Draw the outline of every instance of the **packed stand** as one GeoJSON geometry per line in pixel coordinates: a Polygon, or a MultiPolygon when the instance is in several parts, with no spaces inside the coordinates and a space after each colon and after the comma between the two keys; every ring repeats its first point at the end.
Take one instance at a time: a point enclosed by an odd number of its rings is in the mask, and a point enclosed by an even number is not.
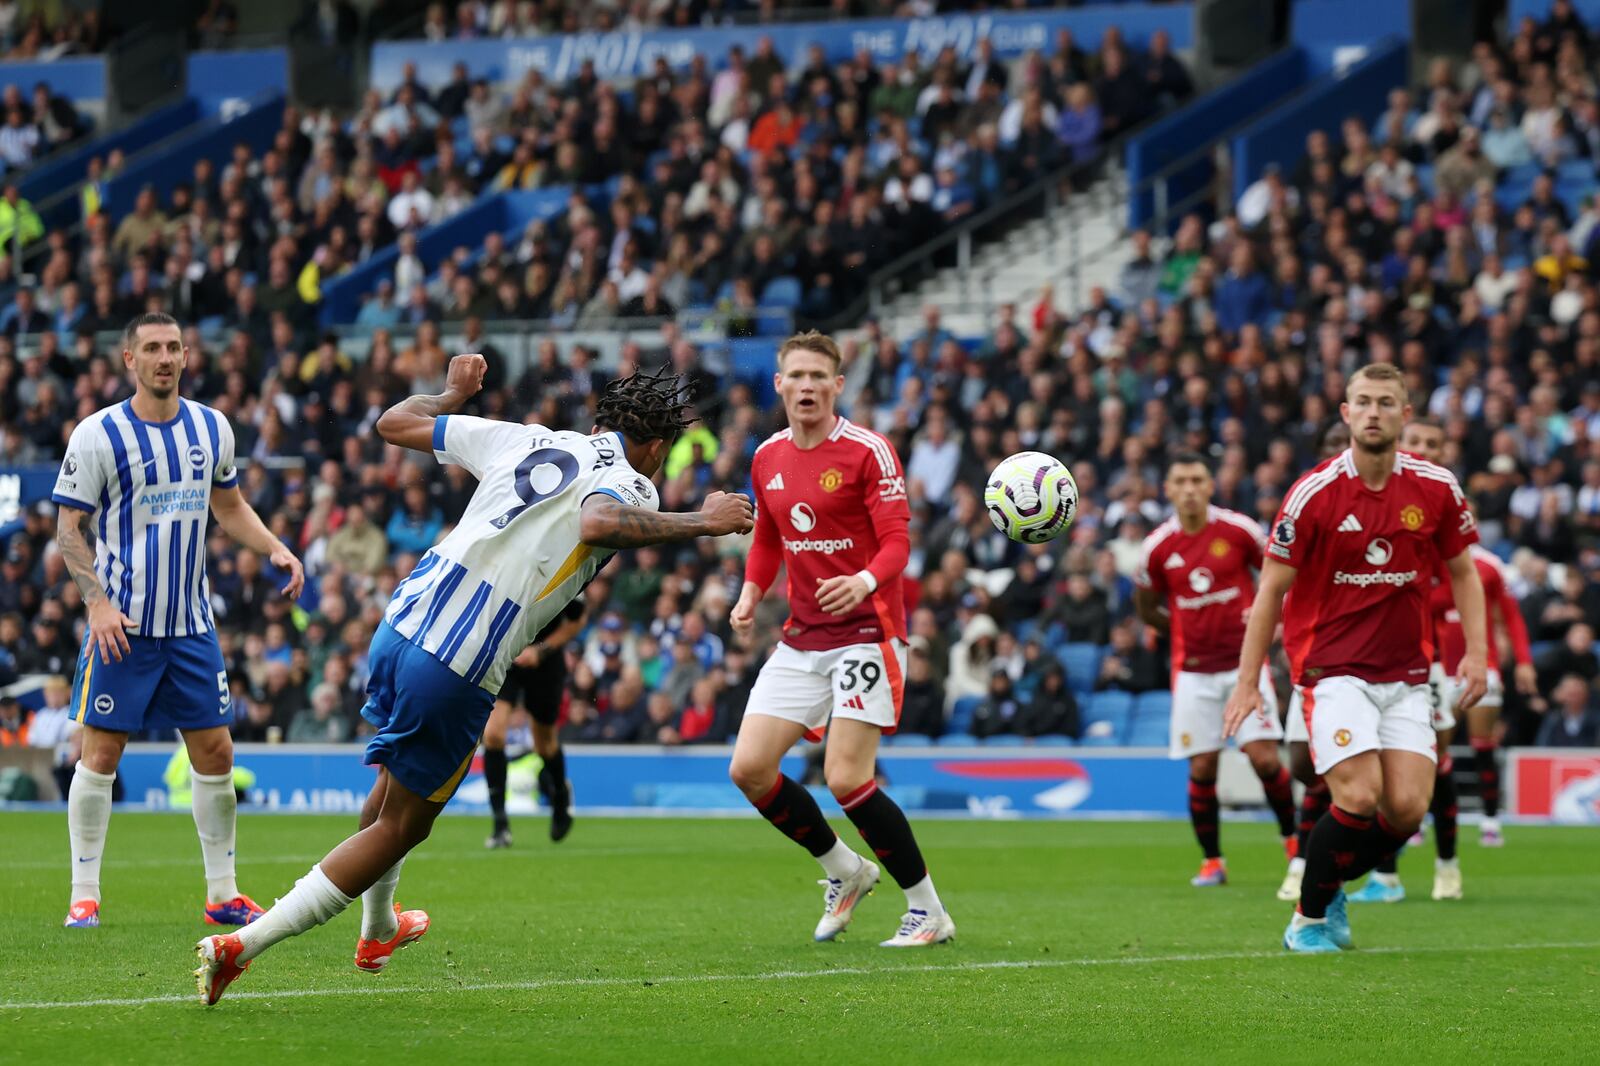
{"type": "MultiPolygon", "coordinates": [[[[1001,63],[983,42],[969,64],[950,51],[875,66],[865,54],[834,65],[816,48],[798,70],[787,71],[767,37],[714,72],[703,55],[681,73],[661,62],[628,93],[598,78],[591,63],[560,86],[532,72],[508,93],[458,66],[445,85],[425,86],[410,66],[392,94],[371,91],[353,117],[286,109],[283,128],[263,153],[241,144],[224,166],[199,161],[190,179],[164,191],[144,189],[127,215],[111,218],[86,194],[84,236],[51,233],[35,252],[41,280],[32,300],[49,315],[67,304],[63,344],[153,305],[202,324],[208,335],[243,329],[260,348],[271,343],[279,318],[306,344],[327,283],[395,244],[395,268],[366,297],[355,322],[371,329],[466,319],[537,319],[559,327],[605,328],[625,319],[659,319],[715,303],[730,334],[753,334],[761,306],[785,306],[815,320],[834,315],[855,295],[845,277],[871,271],[1067,161],[1096,159],[1102,142],[1191,92],[1189,78],[1159,33],[1147,54],[1133,54],[1113,28],[1090,54],[1063,31],[1054,54],[1001,63]],[[423,262],[415,244],[420,230],[447,221],[487,193],[569,187],[574,195],[558,217],[456,252],[441,263],[423,262]]],[[[91,164],[86,191],[102,190],[124,164],[116,152],[91,164]]],[[[0,266],[0,286],[11,287],[10,267],[0,266]]]]}

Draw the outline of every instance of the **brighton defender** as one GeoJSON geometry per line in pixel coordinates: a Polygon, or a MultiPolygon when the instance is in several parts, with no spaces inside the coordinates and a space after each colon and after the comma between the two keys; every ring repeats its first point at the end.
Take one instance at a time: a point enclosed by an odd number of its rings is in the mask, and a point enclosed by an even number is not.
{"type": "Polygon", "coordinates": [[[137,316],[123,331],[123,363],[136,379],[132,398],[87,417],[72,433],[52,496],[59,508],[57,538],[65,566],[81,592],[89,617],[70,707],[83,729],[82,752],[68,792],[71,892],[66,927],[97,927],[100,920],[100,871],[106,844],[115,774],[130,734],[152,726],[177,727],[189,753],[193,791],[192,813],[199,833],[207,886],[204,916],[208,924],[245,925],[262,913],[237,887],[235,873],[235,816],[229,687],[210,605],[205,565],[208,510],[228,534],[288,575],[282,594],[295,599],[303,586],[302,564],[264,525],[237,488],[234,432],[223,414],[179,395],[187,354],[177,320],[159,312],[137,316]]]}
{"type": "Polygon", "coordinates": [[[829,732],[824,768],[827,785],[863,838],[906,894],[907,910],[897,932],[881,946],[912,947],[948,941],[956,929],[938,896],[904,812],[875,783],[874,766],[881,735],[896,729],[903,700],[906,632],[901,580],[909,549],[909,512],[903,467],[886,439],[835,414],[835,400],[843,384],[837,344],[818,332],[793,336],[780,347],[775,383],[790,425],[757,448],[751,475],[757,499],[756,529],[740,598],[730,614],[735,632],[749,634],[758,604],[784,564],[788,572],[790,619],[750,695],[730,767],[730,778],[773,826],[809,851],[825,870],[825,908],[814,939],[831,941],[850,923],[856,906],[879,880],[879,866],[857,854],[837,837],[809,792],[780,772],[781,758],[803,737],[815,740],[829,732]]]}
{"type": "Polygon", "coordinates": [[[1301,686],[1313,762],[1329,784],[1334,804],[1310,835],[1300,902],[1284,935],[1284,946],[1296,952],[1336,952],[1352,943],[1341,885],[1369,871],[1404,844],[1429,808],[1435,775],[1436,752],[1428,683],[1430,655],[1424,576],[1437,558],[1445,559],[1469,646],[1462,664],[1462,709],[1475,704],[1485,689],[1486,651],[1483,592],[1468,547],[1477,540],[1475,522],[1455,478],[1445,469],[1396,451],[1396,442],[1411,411],[1401,373],[1390,364],[1371,364],[1351,375],[1340,412],[1352,431],[1352,448],[1301,477],[1287,495],[1272,529],[1266,561],[1243,645],[1240,680],[1228,702],[1225,731],[1231,735],[1262,705],[1258,688],[1243,681],[1260,669],[1281,615],[1293,680],[1301,686]]]}
{"type": "MultiPolygon", "coordinates": [[[[1227,872],[1220,848],[1219,806],[1216,787],[1226,699],[1238,680],[1239,652],[1257,573],[1261,567],[1267,538],[1257,522],[1239,513],[1211,505],[1214,483],[1207,462],[1197,453],[1180,453],[1169,464],[1163,488],[1174,513],[1145,539],[1135,579],[1135,604],[1145,622],[1170,635],[1173,704],[1170,737],[1170,758],[1190,761],[1189,808],[1194,831],[1203,853],[1202,867],[1191,883],[1197,887],[1226,884],[1227,872]]],[[[1262,783],[1289,858],[1295,855],[1295,810],[1290,775],[1278,758],[1278,743],[1284,737],[1269,672],[1258,673],[1263,708],[1241,726],[1237,741],[1262,783]]]]}
{"type": "Polygon", "coordinates": [[[480,482],[455,528],[423,558],[396,590],[369,652],[371,675],[364,715],[376,728],[365,758],[381,767],[356,834],[335,848],[264,915],[237,935],[206,937],[195,946],[201,963],[195,973],[203,1002],[214,1003],[256,955],[280,941],[327,922],[361,896],[364,914],[355,965],[368,972],[382,970],[396,951],[425,934],[430,919],[422,910],[397,913],[392,900],[404,857],[421,842],[465,775],[507,669],[538,632],[560,615],[617,549],[749,531],[752,505],[742,496],[711,492],[696,514],[661,514],[650,478],[659,469],[685,420],[683,386],[676,376],[635,375],[609,384],[598,401],[592,435],[456,415],[463,403],[479,391],[487,364],[480,354],[453,358],[443,395],[411,397],[386,411],[376,426],[386,441],[466,467],[480,482]]]}

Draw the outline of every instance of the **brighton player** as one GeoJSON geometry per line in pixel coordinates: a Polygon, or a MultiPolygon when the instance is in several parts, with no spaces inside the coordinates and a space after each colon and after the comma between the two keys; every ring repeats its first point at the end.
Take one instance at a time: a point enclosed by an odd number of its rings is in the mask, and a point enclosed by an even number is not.
{"type": "MultiPolygon", "coordinates": [[[[1442,575],[1434,577],[1430,599],[1435,649],[1430,680],[1439,750],[1438,772],[1432,808],[1437,855],[1432,899],[1461,899],[1463,891],[1461,873],[1456,853],[1458,830],[1457,796],[1449,747],[1456,723],[1452,710],[1458,695],[1451,679],[1465,653],[1465,641],[1448,580],[1442,575]]],[[[1469,549],[1483,587],[1489,619],[1497,618],[1513,651],[1519,690],[1530,693],[1536,689],[1528,634],[1515,597],[1510,594],[1501,561],[1478,544],[1469,549]]],[[[1444,430],[1436,420],[1425,418],[1409,421],[1402,433],[1399,449],[1437,464],[1444,452],[1444,430]]],[[[1493,746],[1493,725],[1502,704],[1503,686],[1498,668],[1489,666],[1485,696],[1467,713],[1477,750],[1479,734],[1487,735],[1491,753],[1493,746]]],[[[1396,902],[1405,898],[1395,856],[1380,864],[1363,887],[1349,896],[1352,901],[1396,902]]],[[[1498,843],[1498,825],[1488,824],[1482,838],[1489,847],[1498,843]]],[[[1486,823],[1493,819],[1494,811],[1486,797],[1486,823]]]]}
{"type": "Polygon", "coordinates": [[[1272,528],[1266,561],[1243,645],[1240,680],[1228,702],[1225,731],[1231,736],[1262,706],[1259,689],[1245,680],[1260,669],[1280,618],[1294,682],[1301,685],[1314,768],[1327,779],[1334,803],[1310,834],[1300,902],[1283,936],[1284,947],[1297,952],[1336,952],[1352,943],[1342,884],[1367,872],[1405,843],[1429,807],[1435,776],[1436,748],[1427,680],[1431,661],[1424,576],[1443,557],[1466,634],[1460,705],[1463,711],[1481,699],[1486,683],[1486,637],[1483,591],[1468,548],[1476,539],[1475,521],[1455,478],[1447,470],[1396,450],[1401,429],[1412,413],[1402,375],[1391,364],[1371,364],[1350,376],[1340,413],[1351,428],[1352,448],[1317,467],[1293,485],[1272,528]]]}
{"type": "MultiPolygon", "coordinates": [[[[1277,892],[1277,899],[1286,902],[1299,901],[1309,835],[1318,820],[1326,813],[1331,802],[1326,782],[1314,769],[1309,751],[1309,734],[1306,727],[1301,691],[1298,686],[1291,685],[1291,694],[1285,722],[1285,738],[1288,749],[1291,775],[1303,785],[1297,828],[1295,854],[1291,860],[1284,880],[1277,892]]],[[[1343,452],[1350,444],[1350,429],[1343,421],[1335,420],[1323,428],[1318,441],[1318,460],[1327,460],[1343,452]]]]}
{"type": "MultiPolygon", "coordinates": [[[[1189,760],[1188,810],[1204,859],[1191,884],[1200,887],[1227,884],[1227,869],[1221,852],[1217,782],[1219,755],[1223,745],[1223,709],[1238,679],[1239,653],[1257,573],[1261,567],[1267,538],[1258,523],[1242,514],[1211,504],[1215,484],[1206,461],[1196,453],[1179,453],[1168,464],[1163,490],[1175,513],[1145,538],[1135,579],[1135,605],[1145,622],[1170,635],[1173,707],[1170,734],[1170,758],[1189,760]]],[[[1241,726],[1237,741],[1262,783],[1290,859],[1295,857],[1295,809],[1290,776],[1279,760],[1278,743],[1284,737],[1269,672],[1263,669],[1257,676],[1264,707],[1241,726]]]]}
{"type": "Polygon", "coordinates": [[[511,847],[512,837],[505,808],[508,768],[506,747],[508,728],[516,708],[520,705],[530,717],[533,748],[542,763],[537,780],[538,790],[551,810],[550,839],[556,842],[564,840],[572,826],[570,784],[565,775],[565,760],[557,729],[566,681],[565,645],[581,631],[585,611],[583,601],[574,599],[511,664],[483,734],[483,767],[492,815],[492,832],[485,845],[491,849],[511,847]]]}
{"type": "Polygon", "coordinates": [[[385,411],[376,428],[386,441],[466,467],[480,482],[458,523],[396,589],[369,651],[370,677],[363,714],[376,728],[365,758],[381,768],[356,833],[333,850],[257,921],[235,935],[206,937],[195,946],[200,962],[195,974],[203,1002],[214,1004],[254,957],[274,944],[331,920],[360,896],[364,912],[355,965],[371,973],[383,969],[396,950],[418,940],[430,926],[427,913],[395,909],[393,897],[404,856],[424,840],[468,768],[509,664],[581,591],[616,549],[742,532],[752,528],[751,501],[741,496],[711,492],[697,514],[661,514],[650,478],[659,470],[677,433],[687,424],[682,382],[673,375],[636,375],[610,383],[598,399],[592,435],[457,415],[462,404],[479,391],[487,364],[480,354],[453,358],[443,395],[411,397],[385,411]]]}
{"type": "Polygon", "coordinates": [[[87,626],[71,706],[84,738],[68,793],[71,899],[66,927],[97,927],[100,920],[100,872],[106,844],[114,778],[130,733],[161,726],[178,728],[188,751],[193,791],[192,812],[200,837],[207,887],[204,917],[208,924],[247,925],[262,910],[237,888],[235,873],[235,795],[229,687],[210,604],[205,564],[208,510],[235,541],[266,556],[287,578],[282,594],[297,598],[304,580],[300,562],[265,526],[237,488],[234,431],[218,411],[181,397],[180,385],[187,354],[177,320],[160,312],[137,316],[122,333],[123,363],[136,379],[133,397],[88,417],[73,430],[54,489],[61,556],[87,607],[87,626]]]}
{"type": "Polygon", "coordinates": [[[825,872],[825,909],[813,937],[831,941],[850,924],[856,906],[879,880],[879,867],[839,840],[811,795],[779,769],[783,756],[803,737],[816,740],[829,731],[823,771],[828,787],[872,851],[906,893],[907,910],[896,933],[881,946],[912,948],[950,940],[956,929],[938,896],[905,813],[875,784],[875,761],[881,735],[895,731],[902,705],[906,632],[901,577],[909,552],[909,511],[903,467],[888,441],[836,414],[835,402],[843,381],[837,344],[818,332],[793,336],[780,347],[775,383],[790,425],[758,447],[751,466],[758,516],[741,595],[731,613],[732,626],[741,636],[751,633],[757,606],[782,565],[787,567],[790,616],[779,643],[753,686],[730,766],[730,777],[763,816],[817,859],[825,872]]]}

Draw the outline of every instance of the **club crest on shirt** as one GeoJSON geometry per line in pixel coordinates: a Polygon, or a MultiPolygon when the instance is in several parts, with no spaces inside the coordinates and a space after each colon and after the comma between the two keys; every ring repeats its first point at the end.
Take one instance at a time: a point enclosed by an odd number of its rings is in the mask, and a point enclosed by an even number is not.
{"type": "Polygon", "coordinates": [[[835,491],[843,484],[844,476],[838,469],[830,467],[820,475],[819,484],[824,491],[831,493],[835,491]]]}
{"type": "Polygon", "coordinates": [[[1403,508],[1400,513],[1400,520],[1403,526],[1409,531],[1415,531],[1420,528],[1424,521],[1425,515],[1421,507],[1411,504],[1403,508]]]}
{"type": "Polygon", "coordinates": [[[1335,732],[1333,740],[1338,747],[1345,747],[1349,745],[1352,739],[1352,733],[1347,729],[1340,729],[1335,732]]]}
{"type": "Polygon", "coordinates": [[[1221,538],[1216,538],[1211,543],[1209,547],[1210,554],[1220,559],[1228,554],[1229,548],[1228,542],[1221,538]]]}
{"type": "Polygon", "coordinates": [[[66,475],[71,476],[75,475],[78,468],[78,461],[75,455],[69,453],[64,460],[63,469],[66,475]]]}
{"type": "Polygon", "coordinates": [[[187,451],[187,459],[191,467],[197,471],[203,470],[206,460],[206,453],[199,445],[191,445],[187,451]]]}

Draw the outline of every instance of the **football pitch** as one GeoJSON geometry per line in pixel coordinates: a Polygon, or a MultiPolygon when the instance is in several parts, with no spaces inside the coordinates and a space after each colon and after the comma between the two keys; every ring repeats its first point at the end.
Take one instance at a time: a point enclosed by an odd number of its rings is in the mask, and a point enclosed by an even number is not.
{"type": "MultiPolygon", "coordinates": [[[[1475,827],[1463,827],[1464,901],[1431,903],[1432,846],[1410,850],[1400,867],[1413,898],[1396,905],[1351,905],[1357,949],[1335,958],[1287,956],[1278,942],[1290,908],[1272,898],[1282,873],[1281,851],[1267,823],[1228,823],[1223,829],[1232,885],[1199,891],[1187,885],[1199,858],[1185,823],[923,821],[923,849],[960,932],[952,945],[894,953],[875,945],[894,930],[904,899],[887,878],[837,944],[810,942],[822,901],[816,864],[758,820],[581,819],[566,843],[550,845],[542,819],[518,820],[515,849],[484,851],[485,819],[447,816],[405,867],[398,901],[431,912],[432,931],[375,977],[351,966],[360,905],[329,925],[272,949],[210,1010],[198,1004],[191,974],[203,884],[194,829],[188,816],[115,813],[108,841],[101,929],[66,931],[65,813],[8,813],[0,826],[0,1062],[99,1063],[753,1062],[994,1063],[1043,1062],[1594,1062],[1600,1051],[1600,840],[1593,830],[1511,827],[1505,850],[1479,849],[1475,827]]],[[[266,905],[352,828],[351,816],[242,816],[240,887],[266,905]]]]}

